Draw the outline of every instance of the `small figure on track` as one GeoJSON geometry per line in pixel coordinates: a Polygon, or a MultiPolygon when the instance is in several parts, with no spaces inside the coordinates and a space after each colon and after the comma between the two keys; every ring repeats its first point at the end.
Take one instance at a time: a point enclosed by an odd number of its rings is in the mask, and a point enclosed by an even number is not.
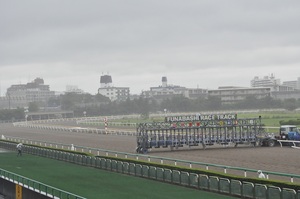
{"type": "Polygon", "coordinates": [[[22,156],[22,149],[23,145],[24,144],[20,143],[16,146],[18,152],[17,156],[22,156]]]}
{"type": "Polygon", "coordinates": [[[265,177],[264,173],[260,170],[257,171],[258,174],[258,178],[265,179],[265,177]]]}

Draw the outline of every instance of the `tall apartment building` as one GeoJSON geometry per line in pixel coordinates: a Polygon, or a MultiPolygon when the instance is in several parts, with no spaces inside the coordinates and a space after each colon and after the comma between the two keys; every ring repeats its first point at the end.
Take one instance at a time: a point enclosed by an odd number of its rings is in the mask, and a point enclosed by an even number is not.
{"type": "Polygon", "coordinates": [[[34,81],[26,84],[19,84],[10,86],[7,90],[6,97],[2,97],[0,100],[0,104],[2,108],[11,108],[24,107],[28,106],[28,103],[31,102],[47,103],[48,99],[51,97],[55,96],[55,92],[54,91],[50,91],[50,89],[49,85],[44,85],[44,80],[40,78],[36,78],[34,81]]]}
{"type": "Polygon", "coordinates": [[[98,89],[98,93],[109,98],[112,101],[124,101],[129,98],[130,94],[130,90],[129,87],[114,87],[112,84],[112,77],[109,75],[104,75],[100,77],[100,88],[98,89]]]}

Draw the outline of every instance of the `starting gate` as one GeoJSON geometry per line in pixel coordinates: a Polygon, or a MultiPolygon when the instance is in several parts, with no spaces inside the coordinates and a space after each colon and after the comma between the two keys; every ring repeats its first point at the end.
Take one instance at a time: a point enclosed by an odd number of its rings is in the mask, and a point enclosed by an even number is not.
{"type": "Polygon", "coordinates": [[[186,146],[190,147],[195,146],[202,146],[204,150],[207,145],[211,145],[218,144],[223,145],[234,144],[235,148],[239,144],[252,144],[255,146],[258,140],[257,136],[261,130],[261,117],[257,118],[238,119],[236,114],[222,114],[202,115],[185,116],[178,116],[166,117],[164,122],[140,123],[137,128],[137,145],[136,152],[141,153],[147,153],[149,148],[158,148],[162,147],[165,148],[170,147],[171,150],[186,146]]]}

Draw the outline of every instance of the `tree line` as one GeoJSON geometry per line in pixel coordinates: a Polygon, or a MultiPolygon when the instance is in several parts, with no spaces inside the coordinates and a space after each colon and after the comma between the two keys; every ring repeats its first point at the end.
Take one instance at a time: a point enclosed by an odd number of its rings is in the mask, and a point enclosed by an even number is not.
{"type": "MultiPolygon", "coordinates": [[[[267,97],[259,99],[249,95],[245,99],[233,104],[224,104],[219,97],[209,96],[205,98],[190,99],[180,95],[173,96],[173,97],[160,100],[153,98],[145,98],[141,96],[135,99],[128,99],[124,101],[111,101],[105,96],[98,94],[95,95],[87,94],[68,93],[63,95],[57,96],[49,99],[46,108],[55,108],[59,107],[60,110],[67,111],[74,111],[74,117],[92,116],[139,114],[146,118],[148,117],[150,113],[176,112],[200,112],[229,110],[250,109],[270,109],[283,108],[290,111],[294,110],[300,106],[300,100],[293,99],[278,100],[271,97],[267,97]]],[[[23,119],[25,115],[24,108],[19,108],[15,110],[0,110],[0,120],[23,119]]],[[[29,103],[28,112],[34,112],[40,110],[41,106],[37,101],[29,103]]]]}
{"type": "Polygon", "coordinates": [[[75,116],[82,116],[84,111],[88,116],[111,115],[139,114],[147,117],[151,113],[163,112],[166,110],[169,112],[192,112],[215,111],[229,110],[248,109],[268,109],[283,108],[290,111],[294,110],[300,106],[300,100],[293,99],[279,100],[274,99],[271,97],[267,97],[258,99],[254,96],[249,95],[245,99],[233,104],[223,104],[219,97],[209,96],[205,98],[190,99],[180,95],[178,95],[162,100],[158,100],[154,98],[145,98],[141,96],[135,99],[128,99],[124,101],[116,102],[118,101],[111,101],[106,97],[99,94],[95,95],[85,94],[66,94],[68,95],[63,95],[56,99],[56,104],[60,104],[62,110],[74,111],[75,116]]]}

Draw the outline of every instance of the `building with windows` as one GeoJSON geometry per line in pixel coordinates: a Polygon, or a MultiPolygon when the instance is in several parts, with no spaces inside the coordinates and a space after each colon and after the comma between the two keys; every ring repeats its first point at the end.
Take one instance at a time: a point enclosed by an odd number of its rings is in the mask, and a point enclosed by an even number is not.
{"type": "Polygon", "coordinates": [[[214,90],[208,90],[208,95],[211,96],[215,96],[220,98],[223,105],[224,104],[233,104],[240,101],[245,100],[247,96],[254,96],[258,99],[264,98],[270,96],[271,90],[271,88],[267,87],[248,88],[242,87],[219,87],[218,89],[214,90]]]}
{"type": "Polygon", "coordinates": [[[282,85],[290,89],[285,90],[277,91],[272,92],[271,95],[273,98],[282,100],[294,98],[295,99],[300,99],[300,77],[298,77],[296,81],[284,81],[282,85]]]}
{"type": "Polygon", "coordinates": [[[272,89],[273,90],[277,90],[277,89],[280,84],[280,79],[275,79],[275,77],[273,74],[270,76],[265,76],[262,78],[257,77],[259,76],[255,76],[254,79],[251,80],[251,87],[268,87],[272,89]]]}
{"type": "Polygon", "coordinates": [[[78,88],[78,86],[74,85],[68,85],[67,84],[65,93],[73,93],[80,94],[84,94],[84,91],[83,90],[78,88]]]}
{"type": "Polygon", "coordinates": [[[0,106],[3,108],[12,108],[23,107],[27,107],[29,102],[37,102],[41,104],[46,104],[49,98],[55,96],[55,92],[54,91],[50,91],[50,89],[49,85],[44,85],[44,80],[40,78],[36,78],[34,81],[26,84],[19,84],[10,86],[7,90],[6,97],[2,97],[0,100],[0,106]]]}
{"type": "Polygon", "coordinates": [[[275,99],[284,100],[293,98],[296,99],[300,99],[300,90],[296,90],[292,91],[284,91],[278,92],[276,91],[271,93],[271,97],[275,99]]]}
{"type": "Polygon", "coordinates": [[[274,75],[273,74],[270,76],[264,76],[263,78],[255,77],[251,81],[251,87],[256,87],[254,88],[261,87],[268,87],[272,89],[270,90],[276,92],[280,92],[282,91],[284,92],[289,91],[294,91],[296,86],[294,81],[284,82],[286,83],[281,84],[280,79],[276,79],[274,75]]]}
{"type": "Polygon", "coordinates": [[[251,86],[256,88],[261,87],[267,87],[271,89],[270,96],[275,99],[285,100],[286,99],[292,98],[299,99],[300,97],[299,93],[300,89],[300,77],[295,81],[285,81],[281,84],[279,79],[275,79],[273,73],[270,77],[266,76],[262,78],[257,77],[253,77],[255,78],[251,80],[251,86]]]}
{"type": "Polygon", "coordinates": [[[154,98],[158,100],[161,100],[169,98],[177,95],[186,97],[192,99],[198,98],[201,97],[207,97],[207,89],[203,89],[197,88],[195,89],[191,88],[187,88],[175,85],[171,85],[167,83],[167,77],[162,77],[162,85],[161,85],[157,87],[150,87],[150,90],[146,91],[143,91],[141,95],[146,98],[154,98]]]}
{"type": "Polygon", "coordinates": [[[300,77],[298,77],[298,79],[294,81],[284,81],[282,84],[282,85],[293,88],[295,90],[300,90],[300,77]]]}
{"type": "Polygon", "coordinates": [[[289,87],[295,89],[297,89],[297,81],[285,81],[281,84],[284,86],[289,87]]]}
{"type": "Polygon", "coordinates": [[[116,87],[112,85],[112,77],[109,75],[102,75],[100,78],[100,88],[98,89],[98,93],[109,98],[112,101],[123,101],[127,100],[130,96],[130,91],[129,87],[116,87]]]}

